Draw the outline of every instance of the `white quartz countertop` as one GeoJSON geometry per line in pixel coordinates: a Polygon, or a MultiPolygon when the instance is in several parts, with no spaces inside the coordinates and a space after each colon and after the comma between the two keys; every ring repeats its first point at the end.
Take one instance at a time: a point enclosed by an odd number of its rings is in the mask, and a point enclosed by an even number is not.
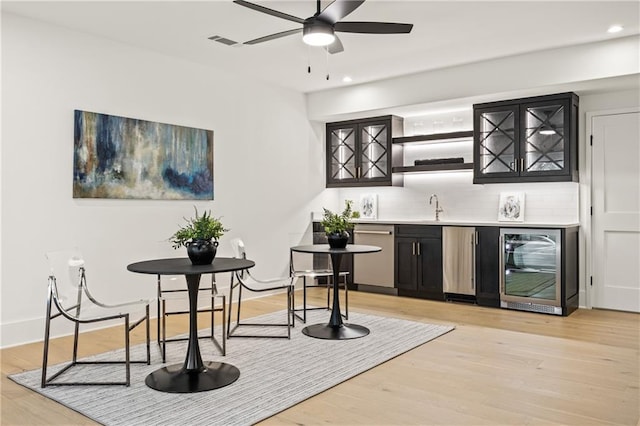
{"type": "Polygon", "coordinates": [[[357,224],[369,224],[392,225],[429,225],[452,226],[497,226],[505,228],[519,227],[552,228],[567,228],[579,226],[579,223],[556,223],[530,222],[482,221],[460,220],[443,220],[437,221],[433,220],[407,219],[385,219],[381,220],[363,219],[357,219],[352,221],[357,224]]]}

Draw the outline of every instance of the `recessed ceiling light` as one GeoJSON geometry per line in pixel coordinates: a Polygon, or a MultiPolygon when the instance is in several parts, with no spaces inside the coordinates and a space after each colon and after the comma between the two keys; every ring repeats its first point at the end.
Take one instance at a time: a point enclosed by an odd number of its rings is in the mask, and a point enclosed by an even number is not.
{"type": "Polygon", "coordinates": [[[610,33],[617,33],[622,31],[623,29],[624,28],[620,25],[615,24],[617,25],[612,25],[608,28],[607,32],[610,33]]]}
{"type": "Polygon", "coordinates": [[[342,80],[342,82],[347,83],[349,83],[353,81],[351,77],[349,76],[344,76],[342,80]]]}

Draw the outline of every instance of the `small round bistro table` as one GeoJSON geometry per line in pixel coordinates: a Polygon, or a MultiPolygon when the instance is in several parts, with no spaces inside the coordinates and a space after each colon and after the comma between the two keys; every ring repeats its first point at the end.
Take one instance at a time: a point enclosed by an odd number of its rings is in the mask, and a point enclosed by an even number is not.
{"type": "Polygon", "coordinates": [[[315,244],[311,245],[298,246],[290,248],[293,251],[298,252],[320,254],[329,254],[331,259],[333,275],[333,299],[332,310],[329,323],[325,324],[316,324],[305,327],[302,331],[307,336],[323,339],[338,340],[352,339],[367,336],[370,331],[366,327],[354,324],[347,324],[343,323],[340,308],[338,289],[340,266],[343,255],[348,254],[358,254],[378,252],[382,249],[376,246],[348,244],[345,248],[338,249],[332,248],[327,244],[315,244]]]}
{"type": "Polygon", "coordinates": [[[253,261],[244,259],[216,257],[210,265],[193,265],[189,258],[172,258],[143,261],[128,265],[127,269],[132,272],[159,275],[185,275],[189,294],[189,334],[187,354],[183,364],[176,364],[163,367],[149,374],[145,380],[146,385],[159,391],[175,393],[191,393],[221,388],[234,382],[241,376],[238,367],[222,362],[203,362],[200,352],[198,338],[197,313],[197,298],[200,280],[202,274],[227,272],[248,269],[256,265],[253,261]]]}

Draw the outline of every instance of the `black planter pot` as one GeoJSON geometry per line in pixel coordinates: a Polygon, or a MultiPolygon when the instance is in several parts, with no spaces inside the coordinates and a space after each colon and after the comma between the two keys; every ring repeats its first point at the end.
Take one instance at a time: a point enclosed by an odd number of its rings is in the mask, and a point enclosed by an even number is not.
{"type": "Polygon", "coordinates": [[[346,232],[327,234],[328,242],[331,248],[345,248],[347,244],[349,237],[349,233],[345,231],[346,232]]]}
{"type": "Polygon", "coordinates": [[[204,265],[211,264],[216,255],[218,242],[204,239],[196,239],[186,244],[188,256],[190,259],[193,265],[204,265]]]}

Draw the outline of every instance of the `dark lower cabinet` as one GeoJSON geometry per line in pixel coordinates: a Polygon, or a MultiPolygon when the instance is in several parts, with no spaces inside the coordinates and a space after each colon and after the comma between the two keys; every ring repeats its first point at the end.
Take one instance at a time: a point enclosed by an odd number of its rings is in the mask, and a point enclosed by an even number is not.
{"type": "Polygon", "coordinates": [[[396,226],[394,274],[396,287],[400,296],[416,297],[437,300],[444,300],[444,296],[442,284],[442,230],[441,226],[403,225],[396,226]]]}
{"type": "Polygon", "coordinates": [[[500,263],[499,259],[500,249],[499,241],[500,227],[476,227],[476,268],[475,272],[476,292],[476,298],[477,304],[483,306],[500,307],[500,290],[499,286],[500,274],[500,263]]]}

